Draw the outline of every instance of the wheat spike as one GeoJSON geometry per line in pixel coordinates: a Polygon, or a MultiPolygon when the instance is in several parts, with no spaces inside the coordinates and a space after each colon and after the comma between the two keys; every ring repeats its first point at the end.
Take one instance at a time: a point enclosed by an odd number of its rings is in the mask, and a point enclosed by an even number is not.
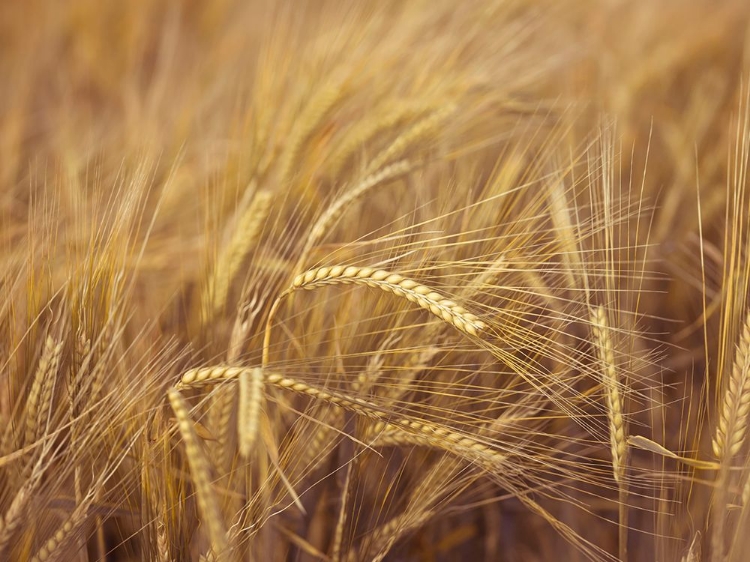
{"type": "Polygon", "coordinates": [[[304,144],[326,116],[330,112],[346,93],[344,76],[318,92],[308,103],[299,117],[284,152],[281,157],[280,176],[281,183],[285,185],[292,177],[294,168],[298,163],[298,158],[304,144]]]}
{"type": "Polygon", "coordinates": [[[240,218],[230,242],[218,260],[214,271],[204,291],[202,300],[206,322],[211,320],[225,304],[230,286],[248,253],[257,242],[269,213],[273,199],[273,194],[269,191],[263,190],[256,193],[250,205],[240,218]]]}
{"type": "Polygon", "coordinates": [[[48,336],[38,364],[27,400],[26,411],[26,419],[25,444],[29,445],[35,442],[42,432],[47,420],[51,405],[52,395],[62,349],[62,342],[56,343],[52,337],[48,336]]]}
{"type": "Polygon", "coordinates": [[[357,284],[377,288],[413,302],[464,333],[475,336],[486,328],[486,324],[475,315],[470,313],[456,303],[428,287],[398,274],[367,267],[341,266],[336,266],[313,269],[299,275],[293,280],[293,286],[289,292],[299,288],[310,290],[321,286],[341,284],[357,284]]]}
{"type": "Polygon", "coordinates": [[[85,520],[88,506],[88,502],[80,504],[67,519],[36,553],[31,559],[31,562],[53,562],[65,554],[64,549],[64,545],[74,538],[73,535],[76,530],[85,520]]]}
{"type": "Polygon", "coordinates": [[[351,188],[344,191],[341,196],[334,201],[317,220],[311,229],[310,234],[300,255],[298,262],[302,267],[312,248],[321,242],[327,233],[331,231],[337,220],[343,213],[348,206],[365,195],[371,189],[409,173],[414,167],[408,159],[394,163],[369,175],[351,188]]]}
{"type": "Polygon", "coordinates": [[[244,370],[239,376],[239,401],[238,434],[240,454],[246,459],[250,459],[258,431],[258,423],[263,404],[264,390],[264,381],[262,369],[257,367],[249,370],[244,370]]]}
{"type": "Polygon", "coordinates": [[[619,483],[624,474],[625,467],[624,462],[627,449],[621,396],[619,392],[614,351],[609,331],[605,309],[600,305],[595,311],[592,318],[592,329],[601,368],[603,383],[606,393],[606,401],[610,430],[611,449],[614,478],[619,483]]]}
{"type": "Polygon", "coordinates": [[[422,119],[401,134],[386,148],[379,153],[368,165],[366,171],[368,174],[380,169],[394,159],[399,157],[411,146],[433,133],[443,120],[455,111],[456,107],[452,104],[448,104],[443,108],[422,119]]]}
{"type": "MultiPolygon", "coordinates": [[[[467,455],[477,464],[489,470],[495,468],[506,461],[505,455],[497,452],[475,437],[453,431],[444,426],[421,420],[405,418],[393,418],[375,404],[360,398],[335,391],[316,388],[305,383],[279,374],[262,371],[265,384],[284,389],[352,411],[358,414],[386,424],[375,428],[388,432],[397,430],[413,435],[414,442],[431,446],[454,454],[467,455]]],[[[176,386],[177,389],[194,388],[214,384],[226,380],[235,380],[249,368],[242,367],[217,366],[192,369],[184,373],[176,386]]]]}
{"type": "Polygon", "coordinates": [[[229,551],[228,537],[217,498],[212,488],[210,474],[210,467],[199,442],[187,407],[179,391],[173,388],[168,390],[168,398],[177,420],[179,430],[184,442],[191,473],[195,486],[198,505],[204,523],[206,524],[213,552],[219,559],[229,551]]]}
{"type": "Polygon", "coordinates": [[[726,454],[730,460],[739,451],[745,439],[748,417],[750,410],[750,313],[748,313],[738,342],[728,386],[725,391],[724,398],[715,435],[712,441],[712,446],[715,456],[720,459],[726,454]]]}
{"type": "Polygon", "coordinates": [[[406,534],[420,527],[426,522],[433,517],[434,513],[430,510],[423,510],[414,512],[410,511],[396,516],[387,522],[373,530],[368,536],[365,544],[361,545],[359,549],[354,549],[349,552],[346,558],[347,562],[354,562],[365,559],[365,555],[374,553],[373,562],[383,560],[396,542],[406,534]]]}
{"type": "Polygon", "coordinates": [[[328,159],[329,177],[337,178],[346,164],[356,152],[361,150],[368,142],[384,132],[407,120],[420,116],[432,108],[428,105],[389,105],[387,111],[369,115],[363,119],[355,123],[351,131],[336,150],[331,155],[328,159]]]}

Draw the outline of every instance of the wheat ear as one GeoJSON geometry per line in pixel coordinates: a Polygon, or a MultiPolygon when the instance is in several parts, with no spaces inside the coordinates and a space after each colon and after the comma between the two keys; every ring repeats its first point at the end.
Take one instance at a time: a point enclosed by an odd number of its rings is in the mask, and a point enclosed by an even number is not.
{"type": "Polygon", "coordinates": [[[351,131],[336,150],[331,155],[327,160],[329,171],[327,175],[331,178],[338,178],[343,168],[355,153],[362,150],[368,142],[374,139],[382,133],[403,122],[420,116],[432,108],[428,106],[403,105],[388,107],[387,111],[369,115],[355,123],[351,131]]]}
{"type": "Polygon", "coordinates": [[[399,157],[414,144],[433,133],[444,119],[455,111],[455,105],[449,104],[443,108],[434,112],[416,123],[397,137],[390,145],[379,153],[367,166],[366,173],[371,173],[381,168],[394,159],[399,157]]]}
{"type": "Polygon", "coordinates": [[[606,394],[606,403],[609,422],[613,472],[614,478],[618,485],[619,499],[619,558],[621,562],[626,562],[627,558],[628,507],[627,500],[628,488],[625,480],[626,468],[627,443],[625,435],[625,424],[623,414],[623,404],[619,389],[613,344],[604,307],[598,306],[592,317],[592,329],[601,367],[602,379],[606,394]]]}
{"type": "Polygon", "coordinates": [[[334,266],[313,269],[299,275],[294,279],[292,291],[299,288],[310,290],[321,286],[341,284],[357,284],[377,288],[413,302],[464,333],[474,336],[486,328],[486,324],[476,316],[443,295],[426,286],[398,274],[367,267],[356,267],[334,266]]]}
{"type": "Polygon", "coordinates": [[[330,112],[346,93],[345,80],[339,80],[320,90],[310,101],[306,106],[299,117],[284,152],[281,157],[280,174],[281,183],[285,185],[291,178],[300,152],[304,144],[326,116],[330,112]]]}
{"type": "Polygon", "coordinates": [[[592,329],[601,368],[603,384],[606,392],[606,402],[609,422],[612,459],[614,478],[619,483],[624,474],[624,462],[627,449],[622,404],[617,377],[613,345],[610,336],[605,309],[600,306],[595,311],[592,318],[592,329]]]}
{"type": "Polygon", "coordinates": [[[746,318],[738,343],[729,382],[724,394],[724,398],[715,436],[712,441],[713,452],[717,458],[722,459],[726,453],[730,460],[741,448],[745,438],[748,418],[750,411],[750,311],[746,318]]]}
{"type": "Polygon", "coordinates": [[[257,242],[269,213],[273,199],[273,193],[264,190],[256,193],[250,205],[240,218],[235,231],[226,249],[220,256],[213,274],[206,287],[202,298],[206,323],[225,305],[230,286],[241,266],[244,259],[257,242]]]}
{"type": "Polygon", "coordinates": [[[37,367],[30,392],[27,399],[26,410],[26,420],[25,445],[33,444],[41,434],[45,425],[50,411],[53,389],[62,350],[62,342],[56,343],[52,337],[48,336],[37,367]]]}
{"type": "Polygon", "coordinates": [[[378,288],[414,303],[466,334],[476,337],[487,327],[486,323],[450,299],[428,287],[399,274],[373,268],[336,265],[336,266],[313,269],[299,275],[294,280],[292,286],[279,296],[272,307],[266,322],[263,350],[263,365],[268,365],[270,338],[270,326],[282,298],[298,289],[311,290],[323,286],[345,284],[355,284],[378,288]]]}
{"type": "Polygon", "coordinates": [[[389,521],[378,527],[368,534],[366,544],[362,544],[359,549],[354,549],[349,552],[346,558],[347,562],[354,562],[365,559],[365,554],[372,552],[375,556],[369,560],[373,562],[383,560],[396,542],[406,534],[420,527],[435,514],[430,510],[408,512],[395,516],[389,521]]]}
{"type": "Polygon", "coordinates": [[[262,409],[264,394],[264,382],[262,369],[256,367],[252,369],[243,371],[239,376],[239,400],[238,433],[240,454],[246,459],[250,459],[258,431],[258,424],[262,409]]]}
{"type": "Polygon", "coordinates": [[[223,520],[220,507],[211,485],[210,466],[201,447],[186,405],[179,391],[173,388],[168,391],[169,401],[177,420],[179,431],[184,442],[191,473],[195,486],[198,506],[207,528],[212,549],[217,558],[221,558],[225,554],[229,552],[229,546],[226,529],[223,520]]]}
{"type": "Polygon", "coordinates": [[[394,163],[367,176],[352,188],[347,190],[329,206],[314,224],[298,261],[299,266],[303,266],[312,248],[319,244],[326,234],[331,231],[337,220],[341,216],[348,206],[362,197],[373,188],[384,184],[408,173],[414,168],[409,160],[403,160],[394,163]]]}
{"type": "Polygon", "coordinates": [[[90,501],[84,501],[78,505],[71,515],[67,519],[36,553],[31,559],[31,562],[53,562],[63,556],[64,552],[64,547],[67,542],[73,539],[74,532],[85,522],[90,501]]]}
{"type": "MultiPolygon", "coordinates": [[[[317,388],[300,381],[274,373],[268,373],[262,370],[264,384],[288,390],[351,411],[368,418],[384,423],[383,430],[388,431],[398,430],[414,435],[415,442],[426,444],[453,454],[467,456],[476,463],[489,470],[494,469],[506,461],[505,455],[497,452],[475,437],[453,431],[447,427],[421,420],[405,418],[393,418],[374,403],[335,391],[317,388]]],[[[192,369],[184,373],[176,386],[177,389],[194,388],[218,383],[227,380],[236,380],[248,367],[216,366],[192,369]]]]}

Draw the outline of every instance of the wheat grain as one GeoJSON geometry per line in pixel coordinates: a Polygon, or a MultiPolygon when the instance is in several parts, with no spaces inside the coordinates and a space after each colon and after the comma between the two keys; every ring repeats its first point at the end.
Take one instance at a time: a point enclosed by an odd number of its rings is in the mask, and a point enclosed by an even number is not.
{"type": "Polygon", "coordinates": [[[729,460],[740,451],[745,438],[748,419],[750,412],[750,313],[748,313],[739,338],[728,385],[725,391],[715,435],[712,441],[712,448],[715,455],[718,459],[722,459],[725,454],[729,460]]]}
{"type": "Polygon", "coordinates": [[[419,116],[429,110],[430,106],[403,105],[389,106],[387,112],[372,115],[355,123],[351,131],[340,145],[327,160],[329,170],[328,175],[332,178],[338,178],[344,166],[356,152],[362,150],[368,142],[384,132],[411,118],[419,116]]]}
{"type": "Polygon", "coordinates": [[[355,562],[359,560],[364,560],[367,554],[369,560],[373,562],[382,560],[392,548],[395,543],[406,534],[420,527],[435,515],[432,510],[419,510],[415,512],[409,511],[394,517],[368,534],[366,541],[357,549],[350,550],[346,558],[347,562],[355,562]],[[375,553],[371,559],[371,553],[375,553]]]}
{"type": "Polygon", "coordinates": [[[338,265],[313,269],[299,275],[294,280],[292,286],[279,296],[272,306],[266,321],[262,357],[262,366],[267,366],[269,361],[271,328],[272,322],[283,298],[298,289],[310,290],[323,286],[342,284],[356,284],[380,289],[417,304],[465,334],[477,336],[487,327],[486,323],[456,303],[428,287],[398,274],[372,268],[338,265]]]}
{"type": "Polygon", "coordinates": [[[298,157],[303,145],[325,117],[335,106],[345,93],[345,76],[335,82],[320,90],[308,103],[296,123],[290,139],[286,144],[285,152],[281,155],[280,172],[280,181],[284,186],[288,183],[292,176],[294,168],[298,162],[298,157]]]}

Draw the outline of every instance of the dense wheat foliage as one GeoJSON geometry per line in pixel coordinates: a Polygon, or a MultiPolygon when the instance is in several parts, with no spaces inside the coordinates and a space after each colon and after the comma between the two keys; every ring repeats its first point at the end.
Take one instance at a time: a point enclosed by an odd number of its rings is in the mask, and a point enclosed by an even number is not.
{"type": "Polygon", "coordinates": [[[750,213],[750,4],[742,0],[535,1],[334,1],[5,0],[0,9],[0,560],[77,561],[519,561],[574,560],[743,561],[750,550],[750,213]]]}

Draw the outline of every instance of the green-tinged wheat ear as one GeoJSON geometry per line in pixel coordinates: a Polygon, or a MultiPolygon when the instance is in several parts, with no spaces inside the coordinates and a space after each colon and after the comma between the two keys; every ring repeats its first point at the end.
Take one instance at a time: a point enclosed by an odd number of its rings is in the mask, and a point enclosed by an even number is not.
{"type": "Polygon", "coordinates": [[[319,244],[332,229],[339,218],[350,205],[367,194],[371,189],[385,184],[409,173],[415,167],[409,160],[401,160],[372,173],[350,188],[345,190],[323,213],[317,220],[313,226],[301,253],[298,262],[300,267],[304,266],[312,248],[319,244]]]}
{"type": "MultiPolygon", "coordinates": [[[[395,417],[388,414],[375,404],[360,398],[335,391],[317,388],[300,381],[274,373],[268,373],[263,369],[263,379],[265,384],[288,390],[356,413],[365,417],[384,423],[383,431],[399,431],[412,435],[413,443],[426,445],[465,457],[488,470],[493,470],[506,461],[506,456],[496,451],[475,437],[456,432],[444,426],[421,420],[395,417]]],[[[193,369],[184,373],[176,386],[179,389],[194,388],[214,384],[227,380],[235,380],[245,371],[250,369],[245,367],[217,366],[193,369]]]]}
{"type": "Polygon", "coordinates": [[[712,441],[713,452],[717,458],[721,459],[726,455],[730,459],[739,452],[745,440],[748,418],[750,411],[750,313],[748,313],[739,338],[728,385],[725,391],[715,435],[712,441]]]}
{"type": "Polygon", "coordinates": [[[258,426],[263,404],[264,394],[264,379],[262,369],[256,367],[252,369],[243,371],[239,376],[239,404],[238,427],[239,450],[243,458],[247,459],[251,456],[258,432],[258,426]]]}
{"type": "Polygon", "coordinates": [[[215,267],[202,296],[202,304],[204,311],[204,320],[208,323],[221,309],[225,305],[229,289],[245,258],[256,244],[269,214],[273,199],[273,193],[263,190],[256,193],[250,205],[238,220],[235,230],[227,247],[220,255],[215,267]]]}
{"type": "Polygon", "coordinates": [[[600,306],[594,312],[592,319],[592,330],[595,344],[600,364],[603,384],[606,394],[606,401],[610,430],[610,435],[613,471],[615,480],[620,483],[626,469],[624,464],[627,447],[622,399],[620,395],[615,362],[614,350],[608,325],[605,309],[600,306]]]}
{"type": "Polygon", "coordinates": [[[229,544],[227,532],[218,501],[211,484],[210,465],[199,442],[189,411],[179,391],[171,387],[168,392],[169,401],[177,420],[179,430],[184,443],[191,474],[195,486],[198,506],[204,523],[207,527],[211,547],[215,556],[219,559],[229,554],[229,544]]]}
{"type": "Polygon", "coordinates": [[[48,336],[38,364],[27,400],[26,407],[26,418],[25,445],[29,445],[35,442],[43,432],[50,411],[53,391],[63,345],[62,342],[56,342],[52,337],[48,336]]]}

